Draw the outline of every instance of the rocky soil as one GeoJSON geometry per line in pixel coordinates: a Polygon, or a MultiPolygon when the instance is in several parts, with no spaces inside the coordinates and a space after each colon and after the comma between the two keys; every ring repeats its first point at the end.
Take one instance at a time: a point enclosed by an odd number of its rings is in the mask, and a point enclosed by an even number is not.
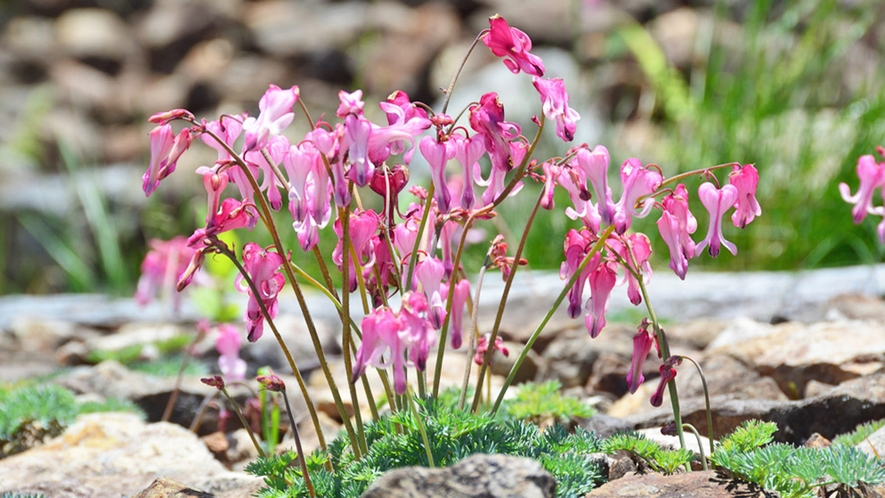
{"type": "MultiPolygon", "coordinates": [[[[59,437],[0,461],[0,491],[39,492],[55,497],[133,496],[151,486],[184,486],[217,496],[243,496],[261,485],[239,469],[255,455],[244,432],[228,424],[226,432],[218,432],[217,410],[209,409],[196,434],[187,430],[199,406],[212,389],[199,383],[197,375],[186,375],[169,422],[160,422],[175,380],[137,372],[112,360],[91,365],[89,352],[123,349],[134,344],[152,344],[177,334],[195,335],[193,311],[186,307],[179,319],[166,318],[160,302],[141,310],[130,299],[110,299],[97,296],[0,298],[0,383],[41,377],[70,389],[85,399],[120,398],[132,400],[147,413],[147,421],[130,414],[95,414],[82,416],[59,437]]],[[[860,267],[803,274],[695,274],[684,283],[669,275],[656,276],[656,285],[672,290],[659,301],[674,352],[696,358],[705,369],[712,396],[714,433],[717,438],[750,417],[778,423],[777,440],[801,445],[816,433],[828,439],[854,429],[858,424],[885,418],[885,303],[877,298],[880,267],[860,267]],[[729,288],[743,288],[743,302],[723,306],[714,296],[718,288],[727,297],[729,288]],[[799,288],[779,287],[782,280],[799,284],[799,288]],[[789,297],[790,306],[777,305],[789,297]]],[[[622,429],[647,429],[650,436],[671,419],[668,407],[653,409],[647,400],[656,383],[657,363],[649,361],[645,374],[648,379],[636,395],[627,394],[624,376],[629,365],[634,324],[617,316],[628,316],[626,304],[615,300],[609,313],[615,319],[597,339],[590,339],[580,323],[569,321],[560,311],[536,345],[523,379],[559,379],[566,391],[597,407],[600,414],[579,423],[604,435],[622,429]]],[[[553,275],[526,273],[501,330],[513,352],[539,320],[557,279],[553,275]]],[[[314,356],[293,303],[283,303],[280,323],[298,364],[304,367],[328,434],[334,433],[340,424],[321,375],[311,374],[314,356]]],[[[684,416],[703,434],[707,433],[699,377],[685,364],[677,377],[684,416]]],[[[259,366],[269,365],[294,385],[270,336],[242,349],[252,376],[259,366]]],[[[313,300],[329,352],[337,349],[337,339],[329,308],[313,300]]],[[[218,371],[212,336],[194,346],[196,358],[211,374],[218,371]]],[[[480,315],[490,317],[495,301],[495,284],[490,284],[480,315]]],[[[308,449],[317,446],[309,421],[299,422],[308,449]]],[[[870,453],[885,448],[885,433],[861,448],[870,453]]],[[[461,367],[453,366],[443,384],[457,384],[461,367]]],[[[333,360],[342,386],[346,382],[340,360],[333,360]]],[[[463,365],[463,357],[452,351],[446,360],[463,365]]],[[[304,413],[303,401],[294,396],[296,414],[304,413]]],[[[145,346],[141,354],[148,359],[158,353],[145,346]]],[[[672,486],[710,486],[709,480],[686,484],[672,486]]],[[[234,389],[234,396],[244,400],[248,391],[234,389]]],[[[504,371],[507,359],[499,356],[496,361],[504,371]]],[[[593,493],[616,486],[619,479],[593,493]]],[[[500,465],[485,460],[475,465],[500,465]]],[[[291,435],[280,446],[291,446],[291,435]]]]}

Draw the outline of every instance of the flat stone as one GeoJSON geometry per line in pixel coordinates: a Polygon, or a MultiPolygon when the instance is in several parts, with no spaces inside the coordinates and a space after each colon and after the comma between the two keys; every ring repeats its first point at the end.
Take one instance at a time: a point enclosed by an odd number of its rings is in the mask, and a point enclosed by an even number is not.
{"type": "Polygon", "coordinates": [[[722,478],[712,471],[700,472],[678,473],[667,476],[656,473],[630,475],[608,482],[590,492],[586,498],[630,497],[643,498],[679,498],[689,496],[698,498],[754,497],[762,495],[751,490],[746,484],[722,478]]]}
{"type": "Polygon", "coordinates": [[[15,491],[21,493],[42,493],[55,498],[116,498],[135,493],[146,488],[156,479],[163,477],[185,482],[193,480],[195,476],[209,477],[226,473],[225,469],[210,453],[196,435],[177,425],[166,423],[147,424],[136,415],[127,413],[96,413],[82,416],[60,436],[41,446],[0,461],[0,491],[15,491]]]}
{"type": "Polygon", "coordinates": [[[553,497],[556,484],[552,476],[535,460],[502,455],[486,455],[478,454],[467,458],[450,467],[439,469],[433,469],[421,467],[410,467],[393,470],[384,475],[363,494],[363,498],[530,498],[553,497]]]}

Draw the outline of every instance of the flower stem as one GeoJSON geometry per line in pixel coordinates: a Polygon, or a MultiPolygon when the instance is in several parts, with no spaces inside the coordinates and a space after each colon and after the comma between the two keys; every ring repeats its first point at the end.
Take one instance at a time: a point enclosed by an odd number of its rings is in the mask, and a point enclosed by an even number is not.
{"type": "Polygon", "coordinates": [[[410,388],[406,395],[411,409],[423,441],[426,454],[428,461],[429,467],[432,468],[436,467],[425,427],[422,420],[420,412],[417,407],[411,390],[410,388]]]}
{"type": "MultiPolygon", "coordinates": [[[[700,458],[702,463],[703,469],[705,471],[709,470],[704,453],[704,450],[700,435],[695,427],[690,424],[687,423],[683,424],[683,429],[687,429],[695,435],[697,441],[700,454],[700,458]]],[[[711,448],[712,446],[712,439],[711,441],[711,448]]]]}
{"type": "MultiPolygon", "coordinates": [[[[542,188],[527,220],[523,233],[516,251],[514,255],[514,263],[510,270],[500,301],[491,334],[487,343],[489,346],[484,356],[483,361],[478,374],[477,385],[471,409],[476,413],[483,390],[479,388],[482,384],[495,350],[494,345],[496,341],[509,293],[516,275],[520,260],[527,241],[528,235],[544,197],[544,192],[542,188]]],[[[478,309],[479,304],[478,300],[474,303],[475,309],[478,309]]]]}
{"type": "Polygon", "coordinates": [[[460,74],[465,66],[467,60],[481,38],[484,34],[489,33],[487,29],[480,32],[471,44],[462,60],[449,85],[444,92],[445,96],[442,108],[441,113],[446,113],[451,97],[453,91],[460,74]]]}
{"type": "Polygon", "coordinates": [[[692,358],[687,356],[681,356],[682,358],[691,362],[696,368],[701,379],[705,398],[705,403],[707,422],[709,446],[711,454],[714,452],[714,432],[713,427],[711,406],[708,387],[704,373],[699,363],[692,358]]]}
{"type": "Polygon", "coordinates": [[[231,405],[250,437],[250,438],[258,453],[261,457],[265,457],[266,455],[262,447],[257,441],[253,432],[250,426],[243,415],[239,407],[229,394],[225,387],[221,387],[220,390],[231,405]]]}
{"type": "MultiPolygon", "coordinates": [[[[471,315],[470,325],[468,329],[468,345],[466,353],[466,364],[459,399],[458,408],[463,410],[466,398],[470,374],[472,368],[474,355],[476,344],[476,325],[478,314],[480,294],[485,273],[488,265],[484,264],[480,269],[477,280],[475,292],[474,303],[471,315]]],[[[482,393],[481,385],[478,381],[476,391],[482,393]]],[[[486,261],[490,258],[487,254],[486,261]]],[[[449,293],[453,293],[452,289],[449,293]]]]}
{"type": "Polygon", "coordinates": [[[500,407],[507,390],[512,383],[522,363],[525,359],[534,343],[538,338],[546,325],[549,321],[593,256],[601,250],[606,240],[616,228],[613,225],[606,228],[600,235],[599,239],[588,252],[574,273],[566,284],[541,322],[532,334],[516,359],[513,366],[500,391],[490,413],[495,414],[500,407]]]}
{"type": "Polygon", "coordinates": [[[297,425],[295,421],[289,400],[285,388],[280,391],[282,393],[286,407],[287,412],[293,432],[294,441],[296,445],[296,449],[299,456],[300,464],[305,484],[311,497],[314,498],[316,494],[311,482],[306,464],[306,456],[303,450],[297,425]]]}

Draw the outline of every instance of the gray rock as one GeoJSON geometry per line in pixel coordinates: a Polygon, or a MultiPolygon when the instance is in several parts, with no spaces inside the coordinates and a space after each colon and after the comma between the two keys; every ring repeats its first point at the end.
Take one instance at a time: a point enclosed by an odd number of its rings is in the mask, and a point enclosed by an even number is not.
{"type": "MultiPolygon", "coordinates": [[[[776,441],[794,444],[801,444],[816,432],[829,439],[846,432],[852,431],[858,424],[885,418],[885,373],[878,373],[849,381],[817,397],[796,401],[777,401],[756,399],[746,400],[736,400],[723,396],[711,397],[713,415],[714,437],[718,438],[732,431],[745,420],[754,419],[775,422],[779,429],[774,436],[776,441]]],[[[702,399],[681,400],[683,421],[694,425],[702,435],[707,433],[706,413],[702,399]]],[[[671,408],[665,402],[664,406],[644,415],[625,417],[635,428],[658,427],[672,420],[671,408]]]]}
{"type": "Polygon", "coordinates": [[[97,58],[108,59],[119,62],[135,47],[128,27],[124,20],[111,11],[97,8],[69,9],[57,19],[54,26],[57,39],[64,52],[72,57],[81,58],[97,58]]]}
{"type": "Polygon", "coordinates": [[[467,498],[471,497],[496,498],[530,498],[553,497],[556,483],[552,476],[537,462],[530,459],[501,455],[474,455],[448,468],[440,469],[432,469],[420,467],[410,467],[390,471],[377,481],[363,494],[363,498],[467,498]]]}
{"type": "Polygon", "coordinates": [[[588,498],[611,498],[628,496],[639,498],[675,498],[689,496],[697,498],[721,498],[741,496],[748,497],[756,495],[746,484],[724,479],[720,477],[713,471],[701,472],[679,473],[668,476],[656,473],[629,475],[609,482],[590,492],[588,498]]]}
{"type": "Polygon", "coordinates": [[[196,476],[206,478],[226,473],[225,469],[209,452],[196,435],[177,425],[166,423],[147,424],[134,414],[118,413],[101,413],[82,416],[59,437],[42,446],[0,461],[0,493],[13,490],[22,493],[42,493],[55,498],[107,498],[125,496],[146,488],[151,482],[160,477],[189,482],[196,476]]]}

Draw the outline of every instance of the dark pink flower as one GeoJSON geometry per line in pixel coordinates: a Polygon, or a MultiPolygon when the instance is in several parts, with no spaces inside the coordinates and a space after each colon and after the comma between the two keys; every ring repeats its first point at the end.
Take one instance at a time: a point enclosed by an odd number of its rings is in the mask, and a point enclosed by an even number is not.
{"type": "Polygon", "coordinates": [[[615,285],[617,278],[617,268],[614,262],[610,262],[602,261],[590,274],[588,279],[590,287],[591,295],[585,305],[585,324],[592,339],[597,337],[606,324],[605,315],[608,307],[608,303],[611,292],[615,285]]]}
{"type": "MultiPolygon", "coordinates": [[[[560,279],[569,280],[574,274],[587,254],[595,239],[595,235],[588,231],[571,229],[566,235],[564,246],[565,261],[561,264],[560,273],[560,279]]],[[[601,257],[598,252],[591,259],[577,278],[568,293],[569,304],[568,309],[568,315],[572,318],[576,318],[580,315],[582,308],[584,287],[591,272],[599,263],[601,257]]]]}
{"type": "Polygon", "coordinates": [[[677,371],[667,362],[660,366],[660,376],[659,383],[655,391],[650,398],[651,405],[657,407],[661,406],[663,402],[663,392],[668,383],[676,377],[677,371]]]}
{"type": "Polygon", "coordinates": [[[707,236],[696,246],[695,255],[699,255],[706,247],[711,257],[717,257],[722,244],[734,255],[738,252],[735,245],[724,238],[721,225],[723,215],[737,202],[738,190],[734,185],[724,185],[721,189],[717,189],[712,183],[706,182],[699,187],[698,195],[702,203],[709,213],[709,226],[707,236]]]}
{"type": "MultiPolygon", "coordinates": [[[[476,352],[473,360],[478,365],[482,365],[484,361],[484,358],[488,351],[489,347],[489,342],[491,337],[491,333],[488,333],[478,338],[476,352]]],[[[494,348],[506,357],[509,357],[509,349],[505,346],[501,337],[495,337],[494,348]]]]}
{"type": "Polygon", "coordinates": [[[493,169],[503,172],[508,172],[513,168],[514,162],[511,157],[510,141],[520,135],[521,129],[517,123],[504,121],[504,109],[495,92],[491,92],[483,95],[480,100],[479,104],[474,104],[469,107],[469,121],[472,128],[484,138],[485,146],[491,158],[493,169]]]}
{"type": "Polygon", "coordinates": [[[691,237],[697,228],[697,220],[689,210],[687,189],[683,184],[679,184],[676,189],[662,200],[663,210],[661,217],[657,223],[658,228],[662,238],[667,245],[670,252],[670,267],[683,281],[687,271],[688,259],[695,257],[696,247],[691,237]]]}
{"type": "Polygon", "coordinates": [[[560,78],[547,79],[545,78],[533,77],[533,83],[540,96],[544,115],[556,123],[556,133],[562,140],[569,142],[573,140],[576,129],[576,121],[580,119],[580,115],[574,110],[568,106],[569,97],[566,91],[564,81],[560,78]]]}
{"type": "Polygon", "coordinates": [[[489,33],[483,36],[482,40],[491,50],[493,54],[499,57],[504,57],[504,63],[512,73],[516,74],[521,70],[528,74],[539,77],[543,76],[545,70],[542,60],[538,57],[529,53],[533,45],[528,35],[518,29],[510,27],[505,19],[496,14],[489,18],[490,28],[489,33]]]}
{"type": "Polygon", "coordinates": [[[643,319],[642,323],[639,327],[633,339],[633,348],[631,360],[631,367],[626,376],[626,381],[628,385],[628,389],[631,394],[635,393],[644,380],[643,370],[644,364],[651,349],[653,343],[655,342],[648,330],[649,323],[647,319],[643,319]]]}
{"type": "Polygon", "coordinates": [[[271,84],[258,103],[260,112],[258,118],[248,118],[242,126],[245,133],[244,151],[260,150],[265,147],[270,136],[278,135],[294,120],[293,106],[297,101],[299,94],[299,88],[295,86],[285,90],[271,84]]]}
{"type": "Polygon", "coordinates": [[[250,242],[245,245],[243,251],[243,265],[259,293],[256,297],[242,275],[238,276],[236,283],[236,287],[239,291],[249,293],[249,299],[246,314],[246,321],[250,324],[247,338],[250,342],[254,342],[263,335],[264,317],[258,302],[259,298],[266,308],[270,318],[276,317],[278,306],[277,297],[285,282],[285,278],[279,269],[286,262],[280,254],[263,249],[255,243],[250,242]]]}
{"type": "Polygon", "coordinates": [[[154,128],[150,133],[150,144],[151,156],[149,166],[143,177],[143,190],[148,198],[156,189],[162,180],[172,173],[175,169],[179,158],[189,148],[192,138],[192,131],[188,128],[183,129],[176,137],[168,123],[154,128]]]}
{"type": "Polygon", "coordinates": [[[738,192],[738,196],[735,206],[736,210],[732,216],[733,223],[736,227],[743,228],[748,224],[753,221],[756,216],[760,216],[762,212],[761,208],[755,196],[759,179],[758,171],[753,165],[747,164],[742,167],[735,165],[732,172],[729,176],[730,184],[735,186],[738,192]]]}

